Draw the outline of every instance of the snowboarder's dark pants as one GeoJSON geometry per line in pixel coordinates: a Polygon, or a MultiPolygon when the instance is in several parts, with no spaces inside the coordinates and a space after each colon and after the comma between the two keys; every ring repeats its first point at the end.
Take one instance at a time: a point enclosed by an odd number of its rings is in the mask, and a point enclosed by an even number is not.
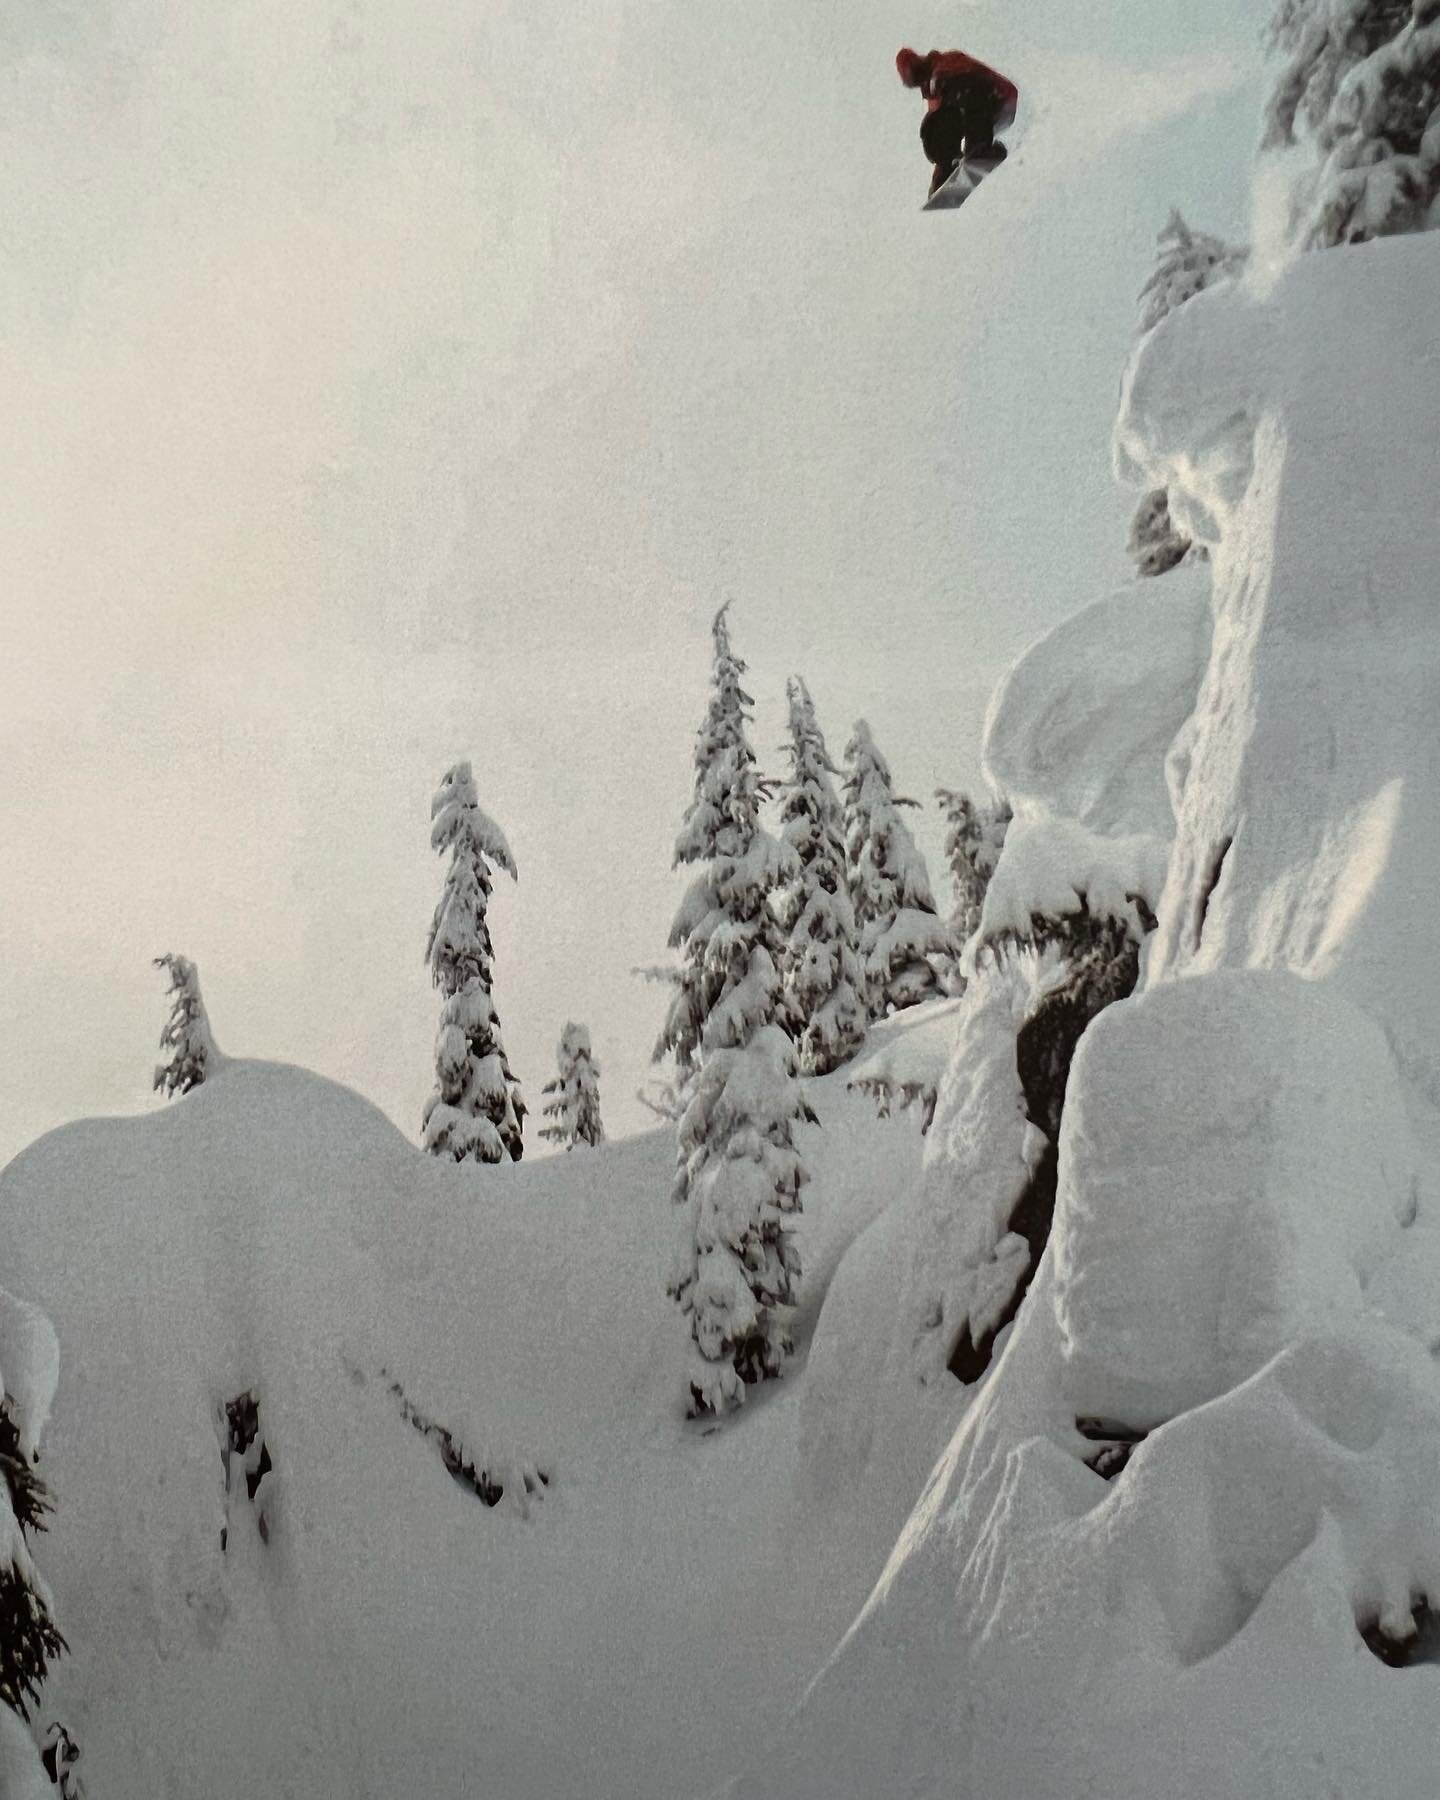
{"type": "Polygon", "coordinates": [[[921,143],[928,160],[935,165],[931,186],[932,193],[953,173],[962,156],[984,156],[998,162],[1006,156],[1005,146],[994,137],[1000,106],[991,86],[962,76],[936,86],[941,105],[925,114],[921,126],[921,143]]]}

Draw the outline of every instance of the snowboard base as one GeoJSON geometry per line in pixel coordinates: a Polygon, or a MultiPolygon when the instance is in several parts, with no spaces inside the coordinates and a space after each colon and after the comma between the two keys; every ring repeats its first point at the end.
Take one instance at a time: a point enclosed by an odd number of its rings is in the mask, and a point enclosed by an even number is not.
{"type": "Polygon", "coordinates": [[[999,167],[1003,158],[961,159],[956,169],[938,189],[926,199],[921,210],[951,210],[960,206],[970,197],[986,176],[999,167]]]}

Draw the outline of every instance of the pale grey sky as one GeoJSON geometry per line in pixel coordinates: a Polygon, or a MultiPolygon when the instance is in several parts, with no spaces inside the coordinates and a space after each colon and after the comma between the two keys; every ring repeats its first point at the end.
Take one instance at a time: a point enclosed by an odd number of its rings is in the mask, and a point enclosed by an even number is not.
{"type": "Polygon", "coordinates": [[[1110,482],[1107,434],[1140,286],[1169,203],[1234,236],[1258,108],[1263,0],[864,2],[860,5],[417,0],[51,0],[0,21],[0,531],[5,587],[0,729],[0,1160],[64,1118],[144,1106],[164,1002],[150,956],[174,948],[198,960],[218,1039],[229,1051],[299,1061],[360,1088],[413,1135],[428,1087],[436,1008],[421,957],[442,867],[428,849],[428,800],[447,764],[465,756],[521,867],[494,899],[498,1009],[533,1109],[567,1016],[591,1024],[611,1130],[630,1129],[664,995],[628,972],[660,956],[682,880],[669,867],[706,688],[709,616],[726,596],[757,700],[756,746],[778,773],[785,676],[805,673],[836,756],[863,713],[909,794],[973,780],[984,700],[1003,666],[1038,631],[1122,578],[1127,499],[1110,482]],[[924,216],[917,101],[893,77],[895,48],[959,42],[1009,71],[1023,90],[1016,157],[963,215],[924,216]]]}

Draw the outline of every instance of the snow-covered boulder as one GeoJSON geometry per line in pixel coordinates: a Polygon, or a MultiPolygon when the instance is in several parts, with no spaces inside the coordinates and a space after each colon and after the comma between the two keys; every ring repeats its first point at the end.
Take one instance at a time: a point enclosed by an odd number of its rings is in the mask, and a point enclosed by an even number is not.
{"type": "Polygon", "coordinates": [[[1072,1069],[1062,1136],[1055,1234],[1055,1302],[1063,1352],[1061,1387],[1076,1412],[1147,1427],[1201,1404],[1234,1386],[1309,1328],[1361,1308],[1366,1285],[1414,1213],[1417,1157],[1394,1059],[1378,1027],[1331,989],[1282,972],[1246,971],[1163,986],[1100,1015],[1082,1040],[1072,1069]]]}

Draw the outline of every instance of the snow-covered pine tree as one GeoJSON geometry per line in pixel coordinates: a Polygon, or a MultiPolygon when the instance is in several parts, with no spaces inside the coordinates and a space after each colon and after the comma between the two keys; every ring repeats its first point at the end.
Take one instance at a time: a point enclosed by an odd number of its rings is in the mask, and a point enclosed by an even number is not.
{"type": "Polygon", "coordinates": [[[209,1024],[194,963],[180,955],[166,954],[154,959],[154,966],[166,971],[171,1004],[169,1016],[159,1042],[165,1059],[154,1068],[153,1087],[168,1098],[201,1085],[220,1059],[209,1024]]]}
{"type": "Polygon", "coordinates": [[[37,1441],[54,1390],[58,1353],[53,1329],[39,1310],[0,1289],[0,1703],[27,1721],[50,1663],[69,1648],[53,1619],[50,1597],[29,1550],[27,1539],[46,1528],[46,1517],[53,1509],[48,1490],[36,1471],[37,1441]]]}
{"type": "Polygon", "coordinates": [[[863,1042],[867,1025],[866,986],[846,868],[843,810],[831,778],[839,772],[830,760],[805,682],[797,675],[788,682],[791,772],[781,789],[782,838],[796,854],[799,874],[777,896],[777,913],[787,933],[781,963],[787,1021],[796,1040],[800,1068],[808,1075],[827,1074],[849,1058],[863,1042]]]}
{"type": "Polygon", "coordinates": [[[553,1124],[541,1127],[541,1137],[571,1149],[580,1144],[595,1145],[603,1141],[604,1133],[600,1115],[598,1088],[599,1067],[593,1057],[589,1031],[585,1026],[569,1022],[564,1028],[557,1052],[557,1077],[543,1087],[543,1093],[551,1097],[543,1108],[545,1116],[554,1120],[553,1124]]]}
{"type": "Polygon", "coordinates": [[[652,1058],[656,1061],[673,1054],[676,1090],[683,1096],[697,1068],[705,1022],[724,985],[719,964],[709,956],[709,938],[728,923],[716,887],[715,859],[733,856],[755,822],[736,813],[736,795],[754,792],[756,806],[769,795],[770,786],[757,776],[755,755],[748,742],[747,726],[753,702],[741,683],[747,665],[734,654],[729,637],[726,602],[712,620],[711,694],[692,755],[695,772],[692,797],[675,844],[673,866],[698,865],[700,869],[676,912],[668,942],[679,954],[678,966],[668,975],[675,990],[652,1058]]]}
{"type": "Polygon", "coordinates": [[[992,804],[974,801],[967,793],[942,788],[935,791],[947,826],[944,845],[953,880],[954,902],[948,925],[952,946],[957,955],[979,926],[985,895],[999,858],[1012,815],[1009,803],[1002,798],[992,804]]]}
{"type": "Polygon", "coordinates": [[[1193,231],[1178,210],[1173,207],[1165,224],[1158,234],[1156,266],[1139,294],[1139,334],[1152,330],[1165,316],[1220,280],[1233,279],[1243,269],[1248,253],[1208,233],[1193,231]]]}
{"type": "Polygon", "coordinates": [[[778,1374],[791,1347],[783,1311],[794,1304],[801,1265],[789,1226],[807,1176],[793,1139],[796,1122],[813,1119],[797,1077],[794,1045],[780,1024],[779,926],[771,902],[777,890],[799,872],[795,852],[760,828],[760,808],[768,793],[748,741],[749,700],[740,684],[745,666],[732,651],[724,607],[713,621],[712,699],[697,744],[695,793],[677,839],[676,862],[705,865],[679,909],[670,940],[683,959],[676,994],[657,1055],[672,1049],[685,1082],[686,1107],[679,1124],[675,1201],[687,1208],[686,1242],[668,1289],[690,1321],[693,1348],[688,1379],[690,1413],[722,1412],[742,1402],[746,1385],[778,1374]]]}
{"type": "Polygon", "coordinates": [[[1309,250],[1440,226],[1440,0],[1280,0],[1270,27],[1271,43],[1284,59],[1266,111],[1263,147],[1278,149],[1306,140],[1314,147],[1313,165],[1292,187],[1290,224],[1293,241],[1309,250]]]}
{"type": "Polygon", "coordinates": [[[524,1102],[506,1055],[492,996],[493,948],[486,916],[492,888],[491,863],[517,877],[516,864],[500,827],[479,807],[470,764],[463,761],[447,771],[432,802],[432,848],[452,857],[426,943],[433,983],[444,997],[436,1043],[436,1085],[423,1114],[422,1142],[432,1154],[489,1163],[522,1159],[524,1102]]]}
{"type": "Polygon", "coordinates": [[[931,957],[946,958],[950,953],[948,934],[938,915],[925,862],[898,810],[919,803],[895,795],[890,771],[865,720],[858,721],[846,750],[845,806],[847,865],[857,926],[860,930],[870,1016],[877,1019],[941,993],[941,983],[931,957]]]}

